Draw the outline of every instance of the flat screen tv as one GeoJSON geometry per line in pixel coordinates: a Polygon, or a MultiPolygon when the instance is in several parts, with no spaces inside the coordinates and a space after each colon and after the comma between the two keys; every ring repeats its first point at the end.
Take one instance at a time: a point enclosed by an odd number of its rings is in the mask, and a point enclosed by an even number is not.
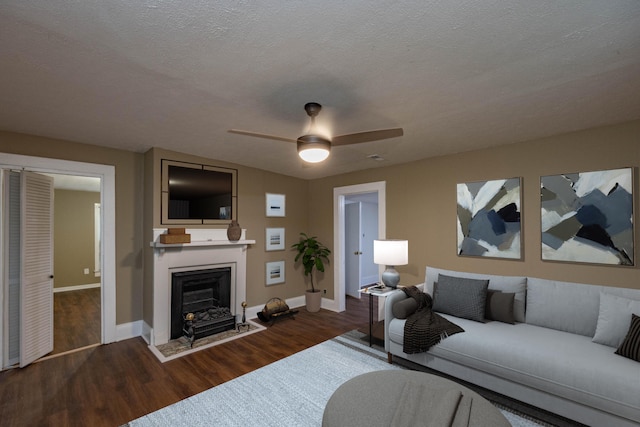
{"type": "Polygon", "coordinates": [[[162,169],[163,176],[162,207],[162,224],[206,224],[227,223],[231,220],[236,218],[236,184],[237,170],[205,165],[163,160],[162,169]]]}

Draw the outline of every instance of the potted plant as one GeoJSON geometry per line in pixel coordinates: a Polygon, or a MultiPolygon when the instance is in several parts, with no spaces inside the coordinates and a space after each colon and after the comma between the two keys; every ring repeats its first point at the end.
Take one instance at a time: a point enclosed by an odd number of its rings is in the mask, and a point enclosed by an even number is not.
{"type": "Polygon", "coordinates": [[[311,289],[306,291],[305,298],[307,311],[314,312],[319,311],[321,303],[321,295],[320,290],[315,288],[314,281],[314,270],[325,272],[325,261],[328,265],[329,261],[328,255],[332,252],[328,248],[318,241],[316,236],[310,237],[304,233],[300,233],[300,241],[291,247],[297,251],[295,262],[301,260],[304,270],[304,276],[310,276],[311,285],[311,289]]]}

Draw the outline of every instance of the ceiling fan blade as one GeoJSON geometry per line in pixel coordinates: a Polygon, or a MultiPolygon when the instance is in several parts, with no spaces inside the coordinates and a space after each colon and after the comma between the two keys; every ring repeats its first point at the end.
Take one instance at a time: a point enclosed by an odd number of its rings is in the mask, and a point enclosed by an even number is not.
{"type": "Polygon", "coordinates": [[[229,129],[228,132],[243,135],[249,136],[269,139],[287,142],[297,142],[297,140],[289,138],[278,136],[266,134],[254,132],[235,129],[229,129]]]}
{"type": "Polygon", "coordinates": [[[390,129],[385,129],[372,131],[368,131],[355,133],[336,136],[332,140],[332,145],[335,146],[353,144],[373,141],[403,136],[403,128],[392,128],[390,129]]]}

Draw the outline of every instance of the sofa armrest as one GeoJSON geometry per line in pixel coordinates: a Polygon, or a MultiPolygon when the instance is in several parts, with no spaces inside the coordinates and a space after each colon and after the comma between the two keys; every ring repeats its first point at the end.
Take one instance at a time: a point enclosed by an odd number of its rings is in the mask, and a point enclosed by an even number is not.
{"type": "Polygon", "coordinates": [[[396,289],[398,290],[393,291],[386,297],[385,302],[385,306],[384,329],[385,351],[389,352],[390,347],[389,340],[389,326],[391,321],[395,318],[393,314],[392,308],[395,303],[402,300],[408,298],[406,294],[402,290],[396,289]]]}

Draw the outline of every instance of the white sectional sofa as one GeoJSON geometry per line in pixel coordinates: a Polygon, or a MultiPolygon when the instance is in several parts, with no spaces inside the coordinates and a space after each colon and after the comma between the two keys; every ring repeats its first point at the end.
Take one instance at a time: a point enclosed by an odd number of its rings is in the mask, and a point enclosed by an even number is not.
{"type": "Polygon", "coordinates": [[[393,305],[407,298],[403,290],[395,290],[385,300],[385,348],[391,361],[394,355],[400,357],[582,423],[593,426],[640,426],[640,362],[615,354],[617,348],[627,335],[631,312],[640,315],[640,290],[552,281],[538,278],[489,275],[458,272],[426,267],[426,282],[419,286],[432,295],[440,275],[458,278],[488,280],[488,288],[508,295],[513,294],[513,324],[496,321],[479,322],[446,314],[440,314],[466,331],[450,336],[426,352],[411,354],[403,353],[403,342],[405,319],[395,317],[393,305]]]}

